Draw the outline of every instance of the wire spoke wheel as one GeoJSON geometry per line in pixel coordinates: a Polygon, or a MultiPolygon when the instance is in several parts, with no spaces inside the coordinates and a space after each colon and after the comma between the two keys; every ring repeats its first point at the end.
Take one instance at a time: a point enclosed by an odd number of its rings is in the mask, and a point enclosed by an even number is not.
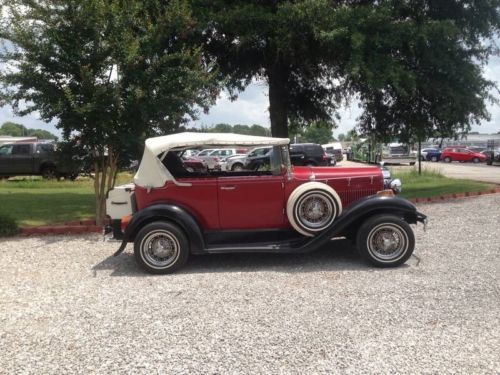
{"type": "Polygon", "coordinates": [[[367,245],[369,250],[378,258],[384,260],[390,260],[399,258],[406,250],[408,246],[408,239],[403,229],[394,224],[382,224],[372,229],[368,236],[367,245]]]}
{"type": "Polygon", "coordinates": [[[414,250],[415,244],[415,240],[413,232],[408,223],[403,219],[399,217],[391,215],[378,215],[370,218],[365,221],[358,231],[356,242],[360,254],[369,262],[374,265],[381,267],[393,267],[402,264],[410,257],[414,250]]]}
{"type": "Polygon", "coordinates": [[[314,193],[304,197],[303,199],[298,202],[297,207],[298,214],[297,216],[300,223],[304,226],[313,230],[318,228],[322,229],[331,221],[334,209],[331,199],[327,199],[324,194],[318,193],[314,193]]]}
{"type": "Polygon", "coordinates": [[[150,273],[159,274],[171,273],[180,268],[187,262],[190,250],[189,247],[189,241],[184,232],[178,226],[173,223],[160,221],[156,221],[145,225],[138,233],[134,241],[134,253],[136,260],[140,266],[150,273]]]}

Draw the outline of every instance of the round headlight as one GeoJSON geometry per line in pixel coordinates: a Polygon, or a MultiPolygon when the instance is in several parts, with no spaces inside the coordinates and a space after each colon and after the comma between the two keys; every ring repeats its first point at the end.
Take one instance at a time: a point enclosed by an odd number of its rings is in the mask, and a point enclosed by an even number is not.
{"type": "Polygon", "coordinates": [[[399,194],[402,190],[402,184],[400,180],[398,179],[393,179],[390,184],[390,188],[395,192],[393,193],[399,194]]]}

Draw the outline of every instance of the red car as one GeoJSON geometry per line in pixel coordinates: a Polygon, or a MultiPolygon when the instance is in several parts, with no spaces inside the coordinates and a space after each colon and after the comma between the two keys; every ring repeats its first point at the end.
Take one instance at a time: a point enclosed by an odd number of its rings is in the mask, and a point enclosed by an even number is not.
{"type": "MultiPolygon", "coordinates": [[[[298,253],[312,251],[328,243],[335,237],[346,237],[355,241],[362,256],[374,265],[386,267],[402,264],[411,256],[416,242],[410,224],[427,221],[425,215],[418,212],[412,203],[394,196],[393,190],[384,190],[383,172],[377,167],[350,168],[291,166],[287,139],[227,134],[182,133],[146,140],[145,151],[133,184],[116,187],[108,193],[107,211],[114,225],[107,230],[123,241],[115,255],[121,253],[129,242],[133,242],[136,261],[147,271],[154,273],[170,273],[184,265],[190,254],[237,252],[257,252],[298,253]],[[251,146],[268,145],[274,147],[268,170],[230,172],[224,171],[188,172],[179,157],[177,151],[195,147],[211,147],[216,146],[251,146]]],[[[391,188],[398,191],[401,182],[393,181],[391,188]]]]}
{"type": "Polygon", "coordinates": [[[441,154],[441,160],[448,163],[453,161],[466,162],[475,162],[473,163],[485,162],[487,158],[485,155],[462,147],[446,147],[441,154]]]}

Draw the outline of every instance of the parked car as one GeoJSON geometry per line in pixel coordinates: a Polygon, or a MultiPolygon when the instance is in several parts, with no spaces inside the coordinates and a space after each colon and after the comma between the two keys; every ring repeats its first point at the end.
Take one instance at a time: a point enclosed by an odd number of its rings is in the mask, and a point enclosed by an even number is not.
{"type": "Polygon", "coordinates": [[[433,154],[437,151],[435,150],[439,150],[439,149],[435,147],[430,147],[432,148],[427,148],[421,149],[420,154],[420,160],[424,161],[429,160],[431,160],[427,158],[427,154],[429,153],[433,154]]]}
{"type": "Polygon", "coordinates": [[[50,142],[21,142],[17,143],[5,144],[0,147],[0,177],[4,178],[8,178],[12,176],[31,175],[40,175],[47,179],[62,177],[74,179],[78,176],[78,170],[74,169],[69,169],[59,163],[55,150],[55,144],[50,142]]]}
{"type": "Polygon", "coordinates": [[[335,143],[326,144],[322,145],[323,149],[327,152],[326,153],[334,155],[336,162],[339,162],[343,160],[343,153],[342,146],[340,142],[333,142],[335,143]]]}
{"type": "Polygon", "coordinates": [[[323,148],[321,145],[312,143],[305,143],[301,144],[290,144],[290,157],[293,165],[304,166],[304,165],[313,166],[326,166],[330,165],[330,161],[323,148]]]}
{"type": "Polygon", "coordinates": [[[252,158],[262,156],[266,154],[272,147],[268,146],[263,147],[258,147],[251,149],[248,153],[244,154],[240,154],[229,156],[226,160],[226,171],[241,171],[245,169],[245,165],[248,158],[252,158]]]}
{"type": "MultiPolygon", "coordinates": [[[[414,249],[415,239],[410,224],[426,221],[426,216],[418,212],[412,203],[394,196],[393,190],[384,190],[383,174],[379,167],[342,168],[328,167],[323,168],[291,166],[287,139],[226,134],[215,134],[193,133],[180,133],[166,136],[147,139],[141,164],[132,184],[116,187],[108,192],[107,212],[112,220],[112,228],[105,229],[123,240],[115,255],[120,254],[129,242],[133,242],[135,259],[140,266],[150,273],[171,273],[184,265],[191,254],[246,252],[304,253],[329,245],[333,237],[345,237],[356,242],[359,252],[371,264],[382,267],[390,267],[402,264],[410,257],[414,249]],[[170,150],[185,147],[212,145],[217,141],[221,144],[234,144],[245,146],[267,145],[272,147],[270,170],[240,172],[210,171],[205,175],[191,174],[184,170],[177,154],[170,150]],[[158,158],[163,156],[165,168],[160,165],[158,158]]],[[[392,181],[391,186],[397,191],[400,186],[399,181],[392,181]]]]}
{"type": "Polygon", "coordinates": [[[448,163],[453,161],[466,162],[472,162],[477,163],[486,161],[486,156],[480,153],[469,150],[465,148],[457,147],[448,147],[443,150],[441,156],[441,160],[448,163]]]}
{"type": "Polygon", "coordinates": [[[209,149],[203,150],[199,153],[198,153],[196,157],[203,160],[207,163],[208,169],[211,170],[215,169],[220,170],[221,168],[220,162],[228,157],[242,152],[240,149],[230,148],[223,148],[219,149],[209,149]]]}
{"type": "Polygon", "coordinates": [[[188,172],[200,172],[204,173],[208,171],[208,167],[206,162],[202,159],[195,157],[191,157],[183,155],[182,156],[182,161],[185,167],[188,172]]]}
{"type": "Polygon", "coordinates": [[[486,161],[487,165],[491,165],[495,164],[500,163],[500,148],[495,149],[490,151],[484,151],[484,155],[487,157],[486,161]]]}
{"type": "Polygon", "coordinates": [[[427,161],[438,162],[441,158],[442,151],[441,150],[436,148],[437,149],[429,150],[426,153],[426,159],[427,161]]]}

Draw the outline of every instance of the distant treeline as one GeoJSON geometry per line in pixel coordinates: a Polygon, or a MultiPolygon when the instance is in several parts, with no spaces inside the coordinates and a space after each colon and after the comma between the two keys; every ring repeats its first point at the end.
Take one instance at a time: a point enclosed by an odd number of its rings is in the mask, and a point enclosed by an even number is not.
{"type": "Polygon", "coordinates": [[[12,122],[4,122],[0,128],[0,135],[6,135],[16,137],[20,137],[27,136],[36,137],[39,139],[50,139],[57,140],[58,137],[50,132],[42,129],[26,128],[24,125],[12,122]]]}
{"type": "Polygon", "coordinates": [[[246,135],[263,136],[271,136],[271,132],[270,129],[256,124],[250,125],[252,126],[239,124],[233,125],[222,123],[211,126],[206,126],[204,125],[198,128],[184,128],[180,131],[198,132],[202,132],[225,133],[233,133],[246,135]]]}

